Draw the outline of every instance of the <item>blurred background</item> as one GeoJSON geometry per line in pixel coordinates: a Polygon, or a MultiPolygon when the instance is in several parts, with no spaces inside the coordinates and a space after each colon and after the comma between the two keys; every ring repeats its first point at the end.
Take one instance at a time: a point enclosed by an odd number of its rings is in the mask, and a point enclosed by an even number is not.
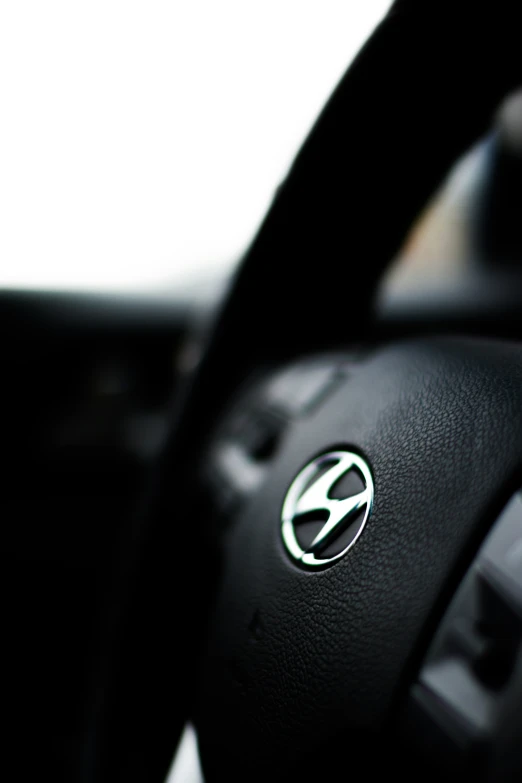
{"type": "Polygon", "coordinates": [[[250,240],[291,161],[325,101],[364,40],[390,5],[389,0],[266,0],[246,3],[239,0],[140,0],[4,0],[0,5],[0,213],[0,287],[111,291],[157,289],[201,276],[213,269],[230,268],[250,240]]]}

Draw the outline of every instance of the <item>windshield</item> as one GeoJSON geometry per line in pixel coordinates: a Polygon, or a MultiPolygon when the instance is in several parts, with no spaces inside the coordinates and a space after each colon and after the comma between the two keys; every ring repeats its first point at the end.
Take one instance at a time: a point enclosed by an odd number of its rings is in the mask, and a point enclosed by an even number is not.
{"type": "Polygon", "coordinates": [[[251,238],[286,170],[321,108],[351,59],[390,5],[389,0],[324,0],[312,2],[297,0],[157,2],[98,0],[72,3],[68,0],[9,0],[0,5],[0,215],[0,287],[18,287],[102,290],[169,287],[181,281],[231,268],[251,238]]]}

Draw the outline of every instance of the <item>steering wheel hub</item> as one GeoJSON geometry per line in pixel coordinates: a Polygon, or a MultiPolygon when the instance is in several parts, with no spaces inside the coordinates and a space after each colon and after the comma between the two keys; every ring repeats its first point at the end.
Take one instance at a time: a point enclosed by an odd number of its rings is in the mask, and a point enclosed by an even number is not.
{"type": "Polygon", "coordinates": [[[380,746],[383,728],[393,716],[396,702],[414,676],[414,663],[451,586],[463,576],[470,549],[480,542],[508,480],[521,468],[522,385],[511,380],[522,372],[521,350],[512,346],[455,339],[432,339],[388,347],[360,364],[308,417],[297,419],[262,486],[228,527],[222,542],[220,572],[203,659],[197,725],[205,770],[210,781],[225,768],[229,779],[282,779],[298,770],[310,772],[318,755],[337,763],[335,747],[345,752],[345,742],[335,745],[335,736],[351,737],[350,754],[356,757],[370,740],[380,746]]]}

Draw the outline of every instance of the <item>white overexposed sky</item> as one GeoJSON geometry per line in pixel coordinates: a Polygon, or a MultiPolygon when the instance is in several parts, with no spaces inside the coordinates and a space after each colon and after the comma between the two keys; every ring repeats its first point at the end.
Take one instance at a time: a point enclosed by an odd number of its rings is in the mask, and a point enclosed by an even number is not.
{"type": "Polygon", "coordinates": [[[0,287],[19,287],[103,290],[163,286],[198,275],[213,266],[233,262],[251,238],[302,140],[346,67],[389,6],[391,0],[170,0],[2,0],[0,7],[0,287]]]}

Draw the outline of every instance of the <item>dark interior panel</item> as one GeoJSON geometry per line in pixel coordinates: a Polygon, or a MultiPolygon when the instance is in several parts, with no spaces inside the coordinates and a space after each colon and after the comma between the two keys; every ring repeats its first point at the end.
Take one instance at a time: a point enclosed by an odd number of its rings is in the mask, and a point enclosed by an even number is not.
{"type": "Polygon", "coordinates": [[[4,599],[2,634],[7,676],[3,702],[7,718],[24,747],[12,748],[26,780],[30,770],[52,769],[54,780],[68,780],[68,760],[74,758],[81,734],[88,668],[101,611],[110,589],[110,575],[117,544],[132,515],[151,465],[165,435],[168,411],[178,375],[178,356],[192,312],[187,302],[39,293],[5,293],[0,296],[2,335],[2,438],[4,451],[1,498],[4,563],[1,576],[4,599]]]}

